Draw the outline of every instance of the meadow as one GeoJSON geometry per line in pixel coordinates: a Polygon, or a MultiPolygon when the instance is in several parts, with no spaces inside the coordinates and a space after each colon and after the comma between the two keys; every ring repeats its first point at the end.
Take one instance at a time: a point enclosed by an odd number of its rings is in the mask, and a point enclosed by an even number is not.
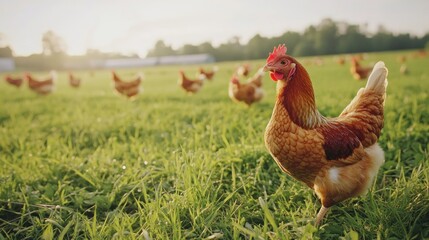
{"type": "MultiPolygon", "coordinates": [[[[194,75],[200,65],[151,67],[138,69],[122,69],[117,72],[125,78],[130,78],[137,72],[144,72],[143,93],[133,102],[113,93],[110,72],[106,70],[74,72],[84,81],[78,90],[68,86],[67,72],[59,72],[56,92],[47,96],[38,96],[23,85],[19,90],[5,83],[4,74],[0,74],[0,209],[0,239],[429,239],[429,58],[413,58],[414,51],[369,53],[363,64],[370,64],[383,59],[389,70],[389,83],[385,108],[385,126],[379,141],[385,151],[386,161],[368,195],[346,201],[332,208],[319,230],[312,225],[321,203],[310,189],[281,172],[265,148],[263,134],[270,117],[275,99],[275,83],[266,75],[264,81],[265,99],[250,107],[230,101],[227,91],[228,82],[239,62],[215,63],[220,69],[212,82],[206,82],[202,90],[195,95],[189,95],[177,86],[178,71],[183,68],[188,75],[194,75]],[[400,75],[398,58],[401,54],[407,56],[408,75],[400,75]]],[[[314,64],[313,57],[299,58],[312,77],[318,109],[326,116],[337,116],[367,81],[355,81],[349,72],[349,62],[342,66],[336,63],[333,56],[324,56],[322,66],[314,64]]],[[[250,61],[254,73],[265,61],[250,61]]],[[[215,64],[202,65],[207,68],[215,64]]]]}

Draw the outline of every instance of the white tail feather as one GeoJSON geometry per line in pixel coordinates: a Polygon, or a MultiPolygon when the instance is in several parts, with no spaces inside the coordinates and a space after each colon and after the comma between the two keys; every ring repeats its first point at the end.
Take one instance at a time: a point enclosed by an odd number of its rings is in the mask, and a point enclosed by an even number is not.
{"type": "Polygon", "coordinates": [[[137,75],[137,77],[141,79],[143,82],[143,80],[145,76],[143,72],[138,72],[137,75]]]}
{"type": "Polygon", "coordinates": [[[369,89],[384,95],[387,85],[387,80],[388,70],[385,66],[384,62],[380,61],[375,64],[375,65],[368,79],[367,85],[366,85],[365,89],[369,89]]]}
{"type": "Polygon", "coordinates": [[[207,78],[205,74],[199,74],[197,78],[201,81],[205,81],[207,78]]]}
{"type": "Polygon", "coordinates": [[[57,80],[57,72],[55,70],[51,70],[53,71],[49,71],[51,72],[49,73],[53,81],[56,82],[57,80]]]}

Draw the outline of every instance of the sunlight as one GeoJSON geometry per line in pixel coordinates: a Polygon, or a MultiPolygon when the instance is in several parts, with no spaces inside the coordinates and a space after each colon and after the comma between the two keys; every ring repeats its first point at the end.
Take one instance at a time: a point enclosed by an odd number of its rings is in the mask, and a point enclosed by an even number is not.
{"type": "Polygon", "coordinates": [[[362,8],[358,13],[351,4],[344,4],[338,0],[322,4],[318,1],[294,2],[287,3],[279,0],[275,0],[269,4],[257,1],[248,2],[219,0],[215,4],[196,0],[172,1],[165,0],[156,2],[127,0],[123,1],[61,1],[45,0],[31,2],[22,0],[17,0],[12,3],[0,0],[0,32],[6,35],[15,55],[27,55],[41,52],[41,38],[44,32],[51,30],[63,38],[67,45],[67,54],[82,54],[89,48],[104,51],[134,52],[143,55],[152,48],[155,42],[161,39],[175,48],[188,44],[197,44],[208,41],[215,45],[222,43],[235,36],[239,36],[245,42],[257,33],[269,37],[289,31],[303,31],[311,24],[316,24],[322,19],[327,17],[355,24],[367,24],[369,31],[376,29],[381,25],[390,30],[420,35],[425,34],[429,29],[429,17],[426,13],[427,3],[409,4],[396,2],[388,11],[379,11],[385,7],[381,1],[370,5],[368,0],[363,0],[362,8]],[[413,13],[414,18],[407,18],[405,22],[396,17],[404,12],[413,13]]]}

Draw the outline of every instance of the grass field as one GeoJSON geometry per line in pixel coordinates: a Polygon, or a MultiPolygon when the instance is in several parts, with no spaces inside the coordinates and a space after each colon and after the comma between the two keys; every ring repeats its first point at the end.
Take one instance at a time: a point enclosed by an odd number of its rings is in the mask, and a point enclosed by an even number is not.
{"type": "MultiPolygon", "coordinates": [[[[112,93],[111,77],[109,71],[95,71],[92,77],[88,71],[75,72],[84,79],[81,89],[73,89],[68,86],[66,72],[60,72],[56,92],[48,96],[38,96],[25,87],[18,89],[5,84],[4,73],[0,75],[0,220],[0,239],[270,239],[429,239],[429,58],[412,58],[412,52],[369,53],[365,65],[382,59],[390,70],[385,113],[385,125],[379,143],[385,151],[386,160],[372,189],[366,196],[350,200],[333,207],[321,228],[312,227],[320,202],[310,189],[281,172],[266,150],[263,141],[264,129],[270,117],[275,99],[275,84],[266,75],[264,85],[266,95],[263,101],[250,107],[234,103],[228,98],[227,89],[229,79],[239,62],[217,63],[220,69],[213,82],[207,82],[201,92],[192,96],[185,94],[177,85],[179,66],[118,70],[120,75],[130,77],[139,70],[145,73],[144,92],[133,102],[112,93]],[[400,75],[397,57],[401,54],[407,54],[409,75],[400,75]]],[[[318,108],[325,116],[337,116],[366,82],[358,82],[351,77],[348,64],[340,66],[329,56],[323,58],[323,67],[311,63],[312,58],[301,59],[312,77],[318,108]]],[[[182,67],[188,75],[193,75],[200,65],[182,67]]],[[[262,60],[250,62],[254,70],[263,64],[262,60]]]]}

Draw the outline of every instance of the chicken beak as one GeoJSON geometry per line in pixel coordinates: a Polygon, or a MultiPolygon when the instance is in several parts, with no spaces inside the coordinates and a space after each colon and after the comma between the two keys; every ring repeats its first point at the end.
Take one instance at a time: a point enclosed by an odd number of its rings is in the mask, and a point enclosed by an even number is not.
{"type": "Polygon", "coordinates": [[[274,68],[272,67],[267,64],[263,67],[263,71],[266,72],[270,71],[274,68]]]}

